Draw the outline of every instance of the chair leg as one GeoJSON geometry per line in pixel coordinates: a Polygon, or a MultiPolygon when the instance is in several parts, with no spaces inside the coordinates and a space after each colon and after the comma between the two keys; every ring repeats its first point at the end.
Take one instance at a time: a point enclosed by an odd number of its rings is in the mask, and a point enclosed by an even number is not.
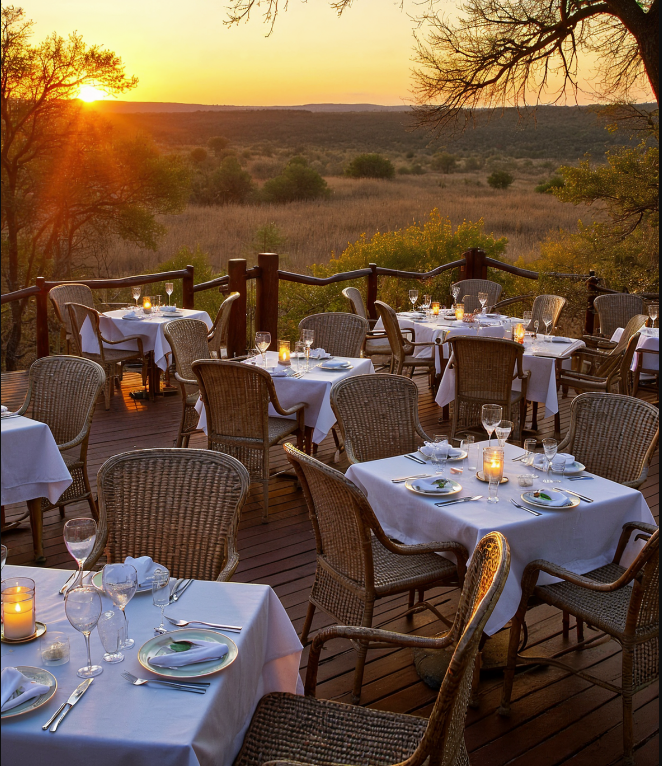
{"type": "Polygon", "coordinates": [[[309,601],[305,620],[300,639],[301,643],[305,646],[308,640],[308,637],[312,623],[315,612],[316,607],[313,603],[309,601]]]}
{"type": "Polygon", "coordinates": [[[584,641],[584,622],[577,617],[576,627],[577,637],[577,641],[580,642],[584,641]]]}
{"type": "Polygon", "coordinates": [[[569,629],[570,617],[568,612],[564,610],[562,620],[562,634],[564,638],[569,638],[569,629]]]}
{"type": "Polygon", "coordinates": [[[538,429],[538,402],[533,401],[532,406],[532,421],[531,426],[532,430],[537,431],[538,429]]]}
{"type": "Polygon", "coordinates": [[[559,435],[561,430],[560,411],[557,411],[557,413],[555,413],[554,419],[555,433],[559,435]]]}
{"type": "Polygon", "coordinates": [[[634,747],[633,703],[632,694],[624,690],[622,695],[623,715],[623,762],[624,766],[635,766],[635,761],[633,753],[634,747]]]}
{"type": "Polygon", "coordinates": [[[415,601],[415,596],[416,592],[414,588],[409,591],[408,598],[408,609],[412,609],[414,605],[415,601]]]}
{"type": "Polygon", "coordinates": [[[112,383],[113,379],[112,374],[107,374],[106,381],[104,385],[104,398],[105,410],[110,410],[110,402],[112,387],[112,383]]]}
{"type": "MultiPolygon", "coordinates": [[[[92,492],[87,473],[87,465],[83,469],[83,480],[88,497],[87,499],[90,510],[95,521],[99,522],[99,517],[98,508],[92,492]]],[[[62,512],[62,517],[65,514],[62,512]]]]}
{"type": "Polygon", "coordinates": [[[351,699],[352,704],[358,704],[360,700],[363,678],[368,646],[368,642],[359,642],[358,657],[355,671],[353,689],[351,699]]]}
{"type": "Polygon", "coordinates": [[[262,523],[266,524],[268,521],[268,511],[269,513],[268,504],[269,500],[268,481],[268,476],[267,479],[263,481],[263,508],[262,523]]]}
{"type": "Polygon", "coordinates": [[[501,705],[496,712],[502,716],[510,716],[510,705],[516,665],[517,654],[520,642],[521,630],[523,619],[518,613],[512,620],[510,630],[510,634],[506,667],[504,673],[504,679],[502,693],[501,705]]]}

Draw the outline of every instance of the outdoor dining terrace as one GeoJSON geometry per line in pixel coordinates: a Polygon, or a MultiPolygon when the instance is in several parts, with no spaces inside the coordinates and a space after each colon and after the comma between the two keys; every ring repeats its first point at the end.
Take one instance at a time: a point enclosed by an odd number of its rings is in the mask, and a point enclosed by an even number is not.
{"type": "MultiPolygon", "coordinates": [[[[534,665],[516,673],[510,717],[496,715],[502,701],[505,659],[509,632],[506,626],[482,646],[482,669],[466,719],[465,736],[470,762],[475,766],[509,764],[621,764],[623,747],[622,701],[617,693],[594,685],[562,669],[534,665]]],[[[299,635],[303,631],[317,566],[316,540],[304,491],[294,475],[282,443],[269,448],[268,519],[261,484],[252,482],[242,511],[236,545],[240,561],[231,581],[271,586],[299,635]]],[[[146,385],[141,372],[128,367],[106,409],[100,396],[93,416],[87,453],[87,468],[93,496],[97,496],[97,472],[108,459],[129,451],[174,447],[181,429],[182,401],[178,395],[163,395],[161,374],[151,358],[150,397],[131,396],[146,385]]],[[[561,656],[575,670],[584,670],[618,684],[621,676],[621,651],[617,641],[598,641],[579,651],[569,651],[583,631],[586,639],[599,635],[593,625],[582,626],[572,617],[566,633],[559,608],[543,604],[527,612],[528,642],[526,651],[536,656],[561,656]]],[[[408,649],[369,650],[361,690],[360,707],[427,718],[432,712],[437,692],[421,680],[408,649]]],[[[246,281],[258,277],[256,327],[269,330],[273,339],[277,338],[278,279],[277,261],[265,254],[254,271],[235,263],[229,275],[208,288],[239,292],[229,324],[226,347],[229,358],[246,351],[246,281]]],[[[317,678],[316,697],[351,704],[357,654],[349,640],[340,637],[324,645],[317,678]]],[[[371,626],[401,634],[431,637],[448,630],[429,609],[403,616],[408,604],[407,592],[377,599],[371,626]]],[[[659,688],[657,680],[634,696],[634,755],[638,766],[659,762],[659,688]]],[[[62,538],[67,520],[91,517],[90,504],[85,500],[67,505],[63,517],[56,506],[43,512],[43,566],[50,569],[76,569],[62,538]]],[[[558,390],[558,413],[542,404],[539,416],[530,405],[520,426],[522,438],[533,435],[537,441],[562,437],[571,429],[571,406],[578,393],[570,386],[558,390]]],[[[426,434],[451,433],[455,403],[440,407],[439,381],[430,389],[428,374],[415,374],[420,425],[426,434]]],[[[2,535],[11,569],[38,565],[28,518],[2,535]]],[[[331,431],[313,447],[312,427],[304,446],[320,462],[345,474],[351,466],[346,450],[339,451],[338,436],[331,431]]],[[[659,454],[656,448],[639,492],[655,523],[659,524],[659,454]]],[[[2,375],[2,402],[11,412],[20,408],[28,388],[28,370],[2,375]]],[[[458,608],[461,590],[456,584],[428,589],[425,599],[452,623],[458,608]]],[[[452,266],[465,278],[486,279],[488,263],[480,251],[470,252],[452,266]]],[[[403,278],[402,274],[379,274],[373,266],[357,277],[368,280],[368,309],[372,315],[378,298],[377,276],[403,278]]],[[[593,332],[594,300],[601,292],[596,278],[588,276],[585,331],[593,332]]],[[[185,279],[184,308],[193,309],[198,288],[190,273],[172,277],[185,279]]],[[[25,502],[5,505],[3,523],[10,527],[25,514],[25,502]]],[[[336,622],[318,608],[310,626],[310,638],[336,622]]],[[[643,379],[635,398],[657,405],[659,393],[643,379]]],[[[188,436],[188,449],[207,449],[208,435],[197,430],[188,436]]],[[[37,333],[38,356],[47,357],[54,342],[43,330],[37,333]]],[[[36,289],[37,320],[46,313],[44,280],[36,289]]],[[[301,677],[305,679],[310,649],[307,643],[301,656],[301,677]]],[[[589,494],[597,481],[578,482],[578,491],[589,494]]],[[[552,374],[562,374],[562,364],[551,363],[552,374]]],[[[504,499],[494,512],[508,513],[504,499]]],[[[516,484],[515,473],[512,462],[506,469],[516,484]]],[[[3,644],[3,657],[16,649],[3,644]]],[[[94,567],[100,569],[105,561],[102,554],[94,567]]],[[[531,515],[529,530],[539,520],[531,515]]],[[[351,744],[352,730],[343,735],[351,744]]],[[[422,468],[411,463],[412,473],[422,468]]],[[[113,665],[103,668],[109,676],[113,665]]],[[[286,441],[297,443],[295,434],[286,441]]]]}

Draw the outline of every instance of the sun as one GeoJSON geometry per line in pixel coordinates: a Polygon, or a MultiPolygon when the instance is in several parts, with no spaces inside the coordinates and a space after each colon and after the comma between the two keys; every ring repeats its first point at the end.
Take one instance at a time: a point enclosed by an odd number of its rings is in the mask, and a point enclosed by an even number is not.
{"type": "Polygon", "coordinates": [[[83,101],[88,103],[100,100],[104,100],[107,96],[105,92],[91,85],[82,85],[78,94],[78,98],[83,101]]]}

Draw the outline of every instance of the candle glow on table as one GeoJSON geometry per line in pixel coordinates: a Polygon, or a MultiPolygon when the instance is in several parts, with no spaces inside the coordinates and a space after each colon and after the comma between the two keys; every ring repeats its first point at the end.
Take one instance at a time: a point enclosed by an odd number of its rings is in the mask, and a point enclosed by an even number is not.
{"type": "Polygon", "coordinates": [[[504,462],[504,450],[489,447],[484,449],[483,454],[483,474],[486,480],[499,483],[503,478],[504,462]]]}
{"type": "Polygon", "coordinates": [[[4,632],[4,638],[12,640],[18,640],[30,637],[35,634],[35,611],[34,582],[26,578],[16,578],[15,580],[6,582],[5,587],[2,591],[2,597],[4,632]],[[24,584],[9,584],[18,580],[28,581],[24,584]]]}
{"type": "Polygon", "coordinates": [[[513,340],[521,344],[524,344],[525,334],[525,327],[521,322],[515,325],[513,332],[513,340]]]}
{"type": "Polygon", "coordinates": [[[278,340],[278,364],[283,365],[291,365],[291,356],[290,341],[284,340],[278,340]]]}
{"type": "Polygon", "coordinates": [[[440,303],[438,302],[432,302],[431,305],[432,312],[433,316],[438,316],[440,312],[440,303]]]}
{"type": "Polygon", "coordinates": [[[456,320],[461,321],[464,317],[464,304],[462,303],[457,303],[454,307],[456,320]]]}
{"type": "Polygon", "coordinates": [[[150,296],[144,296],[143,299],[143,309],[144,313],[151,313],[152,307],[151,299],[150,296]]]}

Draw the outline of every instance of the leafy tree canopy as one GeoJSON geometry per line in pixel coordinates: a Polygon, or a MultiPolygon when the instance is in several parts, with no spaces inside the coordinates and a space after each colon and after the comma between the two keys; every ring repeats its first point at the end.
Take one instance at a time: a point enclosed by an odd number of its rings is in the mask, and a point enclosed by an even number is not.
{"type": "Polygon", "coordinates": [[[266,202],[285,203],[301,200],[307,200],[330,197],[331,191],[326,182],[318,172],[309,166],[305,158],[298,156],[291,159],[281,173],[276,177],[265,182],[262,191],[262,196],[266,202]]]}
{"type": "Polygon", "coordinates": [[[514,177],[506,171],[502,170],[497,170],[488,176],[487,181],[492,188],[499,189],[506,189],[514,182],[514,177]]]}
{"type": "Polygon", "coordinates": [[[395,176],[395,168],[390,160],[376,153],[366,153],[357,156],[350,162],[345,172],[347,176],[354,178],[361,178],[366,177],[371,178],[390,179],[395,176]]]}

